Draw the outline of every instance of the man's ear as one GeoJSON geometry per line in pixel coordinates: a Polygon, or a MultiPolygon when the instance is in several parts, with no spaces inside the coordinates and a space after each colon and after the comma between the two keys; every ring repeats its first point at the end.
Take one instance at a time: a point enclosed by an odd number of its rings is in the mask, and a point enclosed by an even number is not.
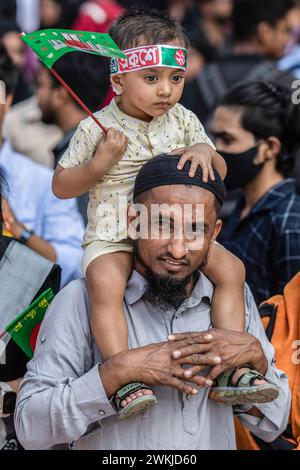
{"type": "Polygon", "coordinates": [[[258,42],[264,47],[270,44],[270,40],[272,40],[272,27],[268,22],[264,21],[263,21],[258,25],[256,34],[258,42]]]}
{"type": "Polygon", "coordinates": [[[113,89],[116,94],[119,95],[123,94],[124,91],[123,80],[122,74],[117,74],[115,75],[111,75],[110,77],[110,81],[113,89]]]}
{"type": "Polygon", "coordinates": [[[255,159],[255,163],[258,164],[266,162],[272,160],[276,159],[280,152],[282,148],[282,145],[280,141],[277,137],[271,136],[266,139],[260,144],[259,148],[258,153],[255,159]]]}
{"type": "Polygon", "coordinates": [[[217,219],[217,221],[216,221],[213,233],[211,240],[211,244],[215,242],[222,228],[222,221],[221,219],[217,219]]]}
{"type": "Polygon", "coordinates": [[[70,98],[70,95],[68,91],[65,87],[61,86],[54,88],[52,92],[53,94],[53,103],[54,107],[56,107],[60,108],[65,105],[70,98]]]}

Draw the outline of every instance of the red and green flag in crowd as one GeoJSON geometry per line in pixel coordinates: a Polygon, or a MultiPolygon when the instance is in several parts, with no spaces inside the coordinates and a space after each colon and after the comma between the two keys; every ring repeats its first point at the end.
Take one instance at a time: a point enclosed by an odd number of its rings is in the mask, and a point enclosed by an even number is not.
{"type": "Polygon", "coordinates": [[[42,322],[48,307],[54,297],[53,291],[50,287],[42,294],[13,321],[4,329],[29,358],[32,358],[35,347],[37,336],[42,322]]]}
{"type": "Polygon", "coordinates": [[[48,29],[36,31],[28,34],[22,33],[20,37],[36,54],[41,61],[68,90],[83,108],[106,133],[106,130],[74,92],[69,87],[53,68],[54,63],[66,54],[76,51],[79,51],[96,55],[114,58],[126,58],[126,56],[119,48],[110,36],[106,33],[96,33],[84,31],[80,31],[60,29],[48,29]]]}
{"type": "Polygon", "coordinates": [[[115,57],[126,58],[126,56],[119,48],[110,36],[106,33],[96,33],[81,31],[58,29],[48,29],[37,31],[29,34],[21,35],[22,40],[34,51],[42,62],[50,69],[51,69],[56,61],[66,54],[71,52],[78,51],[109,57],[115,57]]]}

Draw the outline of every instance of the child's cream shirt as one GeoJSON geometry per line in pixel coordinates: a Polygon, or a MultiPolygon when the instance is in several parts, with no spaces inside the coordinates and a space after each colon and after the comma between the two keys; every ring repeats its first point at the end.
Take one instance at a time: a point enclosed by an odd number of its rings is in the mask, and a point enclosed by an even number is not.
{"type": "MultiPolygon", "coordinates": [[[[163,116],[154,119],[149,123],[133,118],[123,113],[117,105],[118,98],[112,100],[110,104],[95,115],[106,128],[112,127],[120,131],[127,136],[129,142],[127,150],[121,160],[95,185],[89,190],[88,221],[84,238],[84,246],[96,240],[102,240],[116,242],[127,239],[126,220],[128,204],[132,203],[133,190],[135,179],[139,171],[147,161],[162,153],[168,153],[177,148],[193,145],[197,143],[206,143],[214,147],[211,141],[207,136],[203,126],[192,112],[177,104],[163,116]]],[[[77,167],[86,164],[93,156],[103,133],[97,124],[90,117],[81,122],[70,143],[69,147],[59,162],[63,168],[77,167]]]]}

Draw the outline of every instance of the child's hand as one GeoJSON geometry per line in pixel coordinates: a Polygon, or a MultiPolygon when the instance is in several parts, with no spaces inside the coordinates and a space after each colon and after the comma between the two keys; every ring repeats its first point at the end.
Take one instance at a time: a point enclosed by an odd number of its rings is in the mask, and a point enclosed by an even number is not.
{"type": "Polygon", "coordinates": [[[177,168],[181,170],[184,166],[187,161],[191,161],[189,176],[194,177],[198,166],[200,166],[202,170],[203,174],[203,181],[207,183],[208,178],[215,182],[215,179],[212,162],[215,156],[218,155],[214,149],[210,145],[203,143],[201,143],[188,147],[176,149],[171,152],[171,155],[182,155],[177,168]]]}
{"type": "Polygon", "coordinates": [[[113,167],[122,157],[127,149],[128,141],[127,137],[125,136],[119,131],[113,128],[109,128],[107,133],[104,137],[99,143],[93,158],[94,164],[98,162],[101,169],[106,166],[108,170],[113,167]]]}

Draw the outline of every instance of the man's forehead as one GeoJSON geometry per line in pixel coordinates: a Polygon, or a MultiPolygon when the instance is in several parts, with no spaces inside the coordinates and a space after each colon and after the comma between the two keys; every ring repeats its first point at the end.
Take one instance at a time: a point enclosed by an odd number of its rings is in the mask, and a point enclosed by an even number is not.
{"type": "Polygon", "coordinates": [[[208,190],[199,186],[179,184],[180,185],[171,185],[161,186],[153,188],[145,193],[145,197],[143,197],[144,204],[162,204],[162,203],[171,205],[174,204],[194,204],[192,205],[200,204],[209,205],[214,204],[215,198],[214,194],[208,190]]]}

